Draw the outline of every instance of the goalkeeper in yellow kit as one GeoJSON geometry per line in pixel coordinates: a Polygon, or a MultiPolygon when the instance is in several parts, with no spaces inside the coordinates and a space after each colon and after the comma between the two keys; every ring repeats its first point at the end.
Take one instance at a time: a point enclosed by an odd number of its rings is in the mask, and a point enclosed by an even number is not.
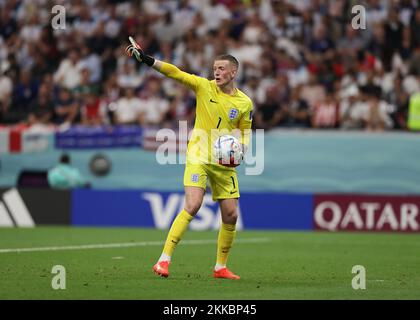
{"type": "Polygon", "coordinates": [[[189,224],[201,207],[208,179],[211,187],[213,200],[219,201],[221,212],[222,223],[219,231],[217,249],[217,259],[213,274],[215,278],[237,279],[241,278],[230,271],[226,266],[228,255],[235,237],[238,214],[237,210],[239,194],[238,182],[235,168],[224,166],[211,161],[211,151],[215,133],[230,131],[237,129],[242,133],[240,137],[244,153],[249,140],[249,132],[252,122],[252,100],[234,86],[234,81],[239,65],[238,61],[231,55],[224,55],[217,57],[214,61],[213,70],[215,79],[211,81],[182,71],[175,66],[146,55],[138,44],[131,40],[131,45],[127,47],[126,51],[129,56],[135,56],[137,60],[153,68],[167,77],[174,79],[193,90],[196,94],[196,119],[192,135],[188,144],[186,168],[184,174],[185,202],[184,209],[176,217],[170,229],[159,261],[153,267],[153,271],[157,274],[164,277],[169,277],[169,267],[175,247],[179,243],[189,224]]]}

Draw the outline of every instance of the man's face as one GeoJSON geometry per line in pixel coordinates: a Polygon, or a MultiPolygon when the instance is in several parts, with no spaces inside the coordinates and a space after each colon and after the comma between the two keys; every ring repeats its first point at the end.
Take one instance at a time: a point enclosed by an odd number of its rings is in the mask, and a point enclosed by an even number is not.
{"type": "Polygon", "coordinates": [[[227,84],[232,81],[235,77],[236,76],[237,70],[236,66],[231,63],[227,60],[216,60],[214,63],[213,68],[214,76],[216,83],[219,87],[227,84]]]}

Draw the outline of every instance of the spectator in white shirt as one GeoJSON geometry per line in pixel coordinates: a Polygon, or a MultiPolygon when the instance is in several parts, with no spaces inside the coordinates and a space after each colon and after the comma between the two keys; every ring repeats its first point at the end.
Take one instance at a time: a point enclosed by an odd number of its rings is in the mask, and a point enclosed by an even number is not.
{"type": "Polygon", "coordinates": [[[11,100],[13,89],[13,82],[9,76],[6,73],[8,66],[5,65],[8,63],[3,63],[0,67],[1,68],[0,73],[0,107],[4,109],[5,110],[9,107],[11,100]]]}
{"type": "Polygon", "coordinates": [[[117,100],[116,109],[114,113],[115,119],[115,123],[120,124],[134,124],[140,122],[140,110],[141,100],[135,96],[135,92],[134,88],[128,87],[124,89],[125,95],[117,100]]]}
{"type": "Polygon", "coordinates": [[[393,122],[389,115],[389,111],[391,111],[392,106],[380,99],[380,90],[376,90],[378,91],[373,93],[369,95],[368,102],[368,108],[365,116],[366,122],[366,129],[373,131],[380,131],[392,128],[393,122]]]}
{"type": "Polygon", "coordinates": [[[169,107],[168,101],[161,96],[161,81],[157,78],[153,77],[146,80],[147,86],[145,90],[147,92],[145,97],[142,98],[140,107],[142,115],[141,118],[141,125],[150,125],[152,126],[161,124],[163,120],[165,114],[169,107]]]}
{"type": "Polygon", "coordinates": [[[84,44],[81,49],[82,54],[83,56],[81,60],[80,60],[82,65],[90,70],[90,81],[93,83],[98,83],[102,78],[102,64],[99,55],[94,52],[92,52],[91,48],[86,44],[84,44]]]}
{"type": "Polygon", "coordinates": [[[57,71],[54,75],[54,81],[59,85],[71,90],[78,86],[81,82],[81,74],[82,64],[80,60],[78,52],[74,49],[68,53],[68,57],[61,62],[57,71]]]}
{"type": "Polygon", "coordinates": [[[219,29],[223,22],[223,21],[228,20],[231,18],[231,12],[227,9],[225,5],[218,3],[217,0],[212,0],[210,6],[207,6],[202,9],[202,13],[204,20],[210,31],[215,31],[219,29]]]}
{"type": "Polygon", "coordinates": [[[159,42],[166,42],[171,43],[182,35],[182,31],[177,25],[174,21],[172,12],[168,12],[163,16],[161,17],[159,21],[152,26],[152,30],[154,31],[156,37],[159,42]]]}

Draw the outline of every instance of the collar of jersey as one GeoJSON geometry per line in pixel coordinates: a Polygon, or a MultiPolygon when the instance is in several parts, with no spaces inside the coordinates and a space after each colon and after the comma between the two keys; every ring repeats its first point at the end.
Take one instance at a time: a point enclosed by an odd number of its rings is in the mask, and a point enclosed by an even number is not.
{"type": "Polygon", "coordinates": [[[224,92],[219,88],[215,82],[215,80],[213,80],[214,84],[216,88],[217,92],[223,95],[230,97],[236,96],[240,93],[239,92],[238,88],[234,87],[235,91],[234,94],[231,95],[224,92]]]}

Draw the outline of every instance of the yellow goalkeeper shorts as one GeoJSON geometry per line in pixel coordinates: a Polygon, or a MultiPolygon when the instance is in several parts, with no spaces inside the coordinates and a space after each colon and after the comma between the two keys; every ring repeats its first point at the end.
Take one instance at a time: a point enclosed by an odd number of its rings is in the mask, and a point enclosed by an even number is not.
{"type": "Polygon", "coordinates": [[[187,163],[184,172],[184,186],[202,187],[206,191],[207,181],[209,181],[212,192],[213,201],[224,199],[240,198],[236,169],[214,164],[195,164],[187,163]]]}

